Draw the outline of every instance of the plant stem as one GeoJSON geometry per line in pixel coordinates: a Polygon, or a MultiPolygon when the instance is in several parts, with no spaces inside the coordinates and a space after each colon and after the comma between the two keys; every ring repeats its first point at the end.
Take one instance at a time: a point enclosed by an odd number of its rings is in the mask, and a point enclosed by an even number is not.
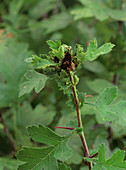
{"type": "MultiPolygon", "coordinates": [[[[81,121],[82,123],[81,119],[79,107],[79,103],[76,89],[75,85],[73,85],[72,88],[75,102],[77,114],[78,123],[78,127],[82,127],[82,124],[81,121]]],[[[69,68],[68,69],[71,83],[74,84],[74,81],[69,68]]]]}
{"type": "Polygon", "coordinates": [[[117,87],[119,78],[118,74],[114,74],[113,81],[112,81],[114,85],[116,85],[117,87]]]}
{"type": "Polygon", "coordinates": [[[92,158],[98,155],[98,152],[93,155],[88,157],[92,158]]]}
{"type": "Polygon", "coordinates": [[[74,128],[70,127],[53,127],[55,128],[66,129],[70,130],[74,130],[74,128]]]}
{"type": "Polygon", "coordinates": [[[15,106],[14,117],[14,124],[15,136],[16,141],[17,139],[17,106],[15,106]]]}
{"type": "Polygon", "coordinates": [[[15,140],[17,143],[18,139],[18,135],[19,137],[18,130],[19,132],[18,128],[17,123],[17,118],[19,107],[19,103],[17,103],[15,104],[14,117],[14,124],[15,136],[15,140]]]}
{"type": "MultiPolygon", "coordinates": [[[[74,81],[72,74],[71,76],[70,68],[68,68],[69,76],[70,76],[70,80],[72,84],[72,88],[75,102],[77,114],[78,123],[78,127],[82,127],[81,112],[80,114],[79,103],[76,87],[74,81]]],[[[83,130],[80,135],[79,133],[80,139],[81,137],[81,142],[82,142],[85,153],[85,156],[88,157],[90,156],[88,148],[85,137],[83,130]]],[[[89,170],[91,170],[91,164],[89,161],[88,164],[89,170]]]]}
{"type": "Polygon", "coordinates": [[[12,146],[14,152],[16,152],[16,146],[12,138],[6,125],[1,112],[0,111],[0,115],[1,123],[2,123],[4,128],[4,132],[5,132],[12,146]]]}

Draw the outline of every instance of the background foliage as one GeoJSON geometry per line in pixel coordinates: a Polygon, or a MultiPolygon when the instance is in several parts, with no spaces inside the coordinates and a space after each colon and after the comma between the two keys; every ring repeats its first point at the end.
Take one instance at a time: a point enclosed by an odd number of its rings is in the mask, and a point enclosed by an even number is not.
{"type": "MultiPolygon", "coordinates": [[[[23,0],[18,1],[16,0],[1,0],[0,3],[0,117],[1,121],[0,126],[0,170],[6,169],[13,170],[21,163],[15,159],[15,150],[19,150],[23,145],[30,146],[42,145],[29,139],[26,130],[27,126],[40,123],[49,127],[54,130],[55,126],[73,125],[72,119],[76,116],[66,104],[68,98],[67,94],[63,95],[62,91],[58,91],[58,85],[53,81],[47,79],[46,87],[38,95],[32,90],[30,94],[19,97],[19,85],[23,83],[29,77],[23,75],[32,67],[23,61],[29,58],[33,54],[48,53],[49,49],[46,43],[47,40],[60,40],[64,43],[73,46],[77,43],[84,45],[85,52],[90,40],[96,38],[98,42],[98,46],[100,46],[106,42],[111,42],[116,45],[111,52],[103,56],[92,62],[85,61],[81,70],[77,72],[80,81],[77,88],[82,92],[93,95],[93,97],[86,99],[90,102],[95,102],[105,87],[118,86],[118,95],[115,101],[116,104],[119,100],[126,101],[126,27],[126,0],[69,0],[31,0],[27,1],[23,0]]],[[[97,104],[97,111],[91,107],[85,106],[82,113],[87,142],[90,150],[96,149],[97,150],[100,143],[105,143],[107,158],[108,160],[111,156],[118,148],[126,150],[126,128],[125,124],[126,120],[125,116],[126,110],[122,110],[123,106],[126,102],[122,102],[119,109],[118,104],[112,105],[107,104],[107,109],[111,107],[112,111],[116,110],[119,115],[123,115],[123,120],[119,124],[111,123],[105,125],[96,112],[101,112],[98,102],[97,104]]],[[[73,170],[75,169],[86,170],[86,164],[84,167],[82,158],[83,154],[82,146],[79,138],[75,135],[68,141],[69,145],[73,150],[73,154],[66,162],[73,170]]],[[[61,130],[57,129],[55,130],[60,136],[69,133],[65,130],[61,130]]],[[[39,79],[39,75],[33,75],[38,79],[39,79]]],[[[39,89],[37,84],[35,89],[39,89]]],[[[105,149],[101,144],[101,149],[105,149]]],[[[58,165],[62,167],[66,165],[58,165]]]]}

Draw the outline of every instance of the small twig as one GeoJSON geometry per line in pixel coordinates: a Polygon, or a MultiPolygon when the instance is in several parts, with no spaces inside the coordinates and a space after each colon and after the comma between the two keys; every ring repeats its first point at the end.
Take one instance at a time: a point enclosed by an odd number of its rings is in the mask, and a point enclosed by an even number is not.
{"type": "Polygon", "coordinates": [[[109,144],[110,146],[112,142],[113,132],[111,127],[111,123],[110,126],[108,128],[108,137],[107,138],[109,142],[109,144]]]}
{"type": "Polygon", "coordinates": [[[94,97],[91,95],[86,95],[86,97],[94,97]]]}
{"type": "Polygon", "coordinates": [[[94,130],[98,128],[104,127],[106,125],[104,124],[95,124],[92,128],[92,130],[94,130]]]}
{"type": "Polygon", "coordinates": [[[114,85],[118,85],[118,82],[119,78],[118,74],[114,74],[113,81],[112,81],[114,85]]]}
{"type": "Polygon", "coordinates": [[[16,146],[12,138],[11,137],[8,129],[3,118],[2,113],[0,113],[0,115],[1,123],[2,123],[4,128],[4,132],[5,132],[12,146],[14,152],[16,152],[16,146]]]}
{"type": "MultiPolygon", "coordinates": [[[[91,95],[86,95],[85,97],[87,98],[88,97],[94,97],[91,95]]],[[[83,100],[81,99],[78,101],[81,102],[83,100]]]]}
{"type": "Polygon", "coordinates": [[[93,155],[89,156],[89,158],[92,158],[98,155],[98,152],[93,155]]]}
{"type": "Polygon", "coordinates": [[[74,130],[74,128],[70,127],[53,127],[55,128],[66,129],[70,130],[74,130]]]}
{"type": "Polygon", "coordinates": [[[122,21],[118,21],[118,31],[121,35],[123,31],[123,22],[122,21]]]}

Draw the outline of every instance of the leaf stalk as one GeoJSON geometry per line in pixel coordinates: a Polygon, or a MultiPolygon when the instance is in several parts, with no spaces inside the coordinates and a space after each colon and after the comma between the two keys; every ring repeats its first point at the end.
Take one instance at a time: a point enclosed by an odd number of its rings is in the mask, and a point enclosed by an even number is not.
{"type": "Polygon", "coordinates": [[[63,129],[74,130],[74,128],[70,127],[53,127],[56,128],[63,129]]]}

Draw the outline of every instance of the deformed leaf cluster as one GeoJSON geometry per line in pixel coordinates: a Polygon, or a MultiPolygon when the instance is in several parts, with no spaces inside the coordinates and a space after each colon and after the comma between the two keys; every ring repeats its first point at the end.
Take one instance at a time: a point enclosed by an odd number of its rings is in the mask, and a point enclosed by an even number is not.
{"type": "MultiPolygon", "coordinates": [[[[48,55],[44,54],[40,55],[41,56],[34,55],[26,60],[27,62],[32,63],[35,70],[30,70],[26,73],[25,78],[26,76],[27,81],[23,83],[20,87],[20,96],[24,94],[28,93],[34,88],[37,93],[41,91],[45,84],[48,78],[56,80],[60,88],[64,93],[68,93],[71,98],[71,100],[67,103],[75,108],[75,102],[73,96],[71,95],[72,89],[71,87],[75,86],[79,82],[79,78],[75,74],[78,69],[80,69],[82,64],[86,61],[92,61],[96,59],[100,55],[105,54],[111,51],[114,45],[110,43],[107,43],[98,48],[97,45],[97,41],[94,39],[92,42],[91,40],[88,47],[86,52],[82,45],[77,44],[74,50],[72,50],[72,47],[61,43],[60,41],[51,41],[51,40],[47,42],[51,50],[48,55]],[[72,78],[70,79],[69,70],[72,78]]],[[[42,125],[37,126],[32,126],[27,128],[29,136],[35,141],[48,145],[47,147],[37,148],[25,147],[17,153],[17,158],[25,163],[19,166],[19,169],[40,169],[44,168],[44,170],[49,169],[57,169],[55,170],[62,169],[70,169],[66,165],[57,163],[57,160],[65,161],[70,157],[72,152],[70,148],[67,146],[67,142],[70,136],[62,137],[58,135],[50,129],[42,125]]],[[[86,103],[85,100],[86,95],[77,91],[79,106],[80,109],[82,109],[84,104],[87,105],[97,111],[97,117],[102,123],[111,121],[115,121],[119,122],[119,116],[117,112],[118,108],[117,109],[118,104],[110,105],[115,99],[117,95],[117,87],[112,87],[110,88],[106,88],[99,97],[95,103],[86,103]]],[[[93,158],[93,161],[97,163],[93,168],[98,167],[102,168],[103,165],[99,164],[98,159],[96,162],[93,158]]],[[[105,153],[102,148],[103,155],[105,153]]],[[[80,130],[83,130],[82,126],[80,130]]]]}
{"type": "Polygon", "coordinates": [[[94,60],[101,55],[105,54],[111,51],[114,46],[113,44],[109,43],[107,43],[98,48],[96,39],[92,40],[94,41],[90,41],[88,48],[87,46],[87,51],[84,49],[82,45],[77,44],[73,51],[72,47],[65,44],[61,44],[61,41],[52,41],[50,40],[46,42],[51,50],[48,55],[44,54],[40,55],[41,56],[34,55],[26,60],[26,62],[32,63],[33,66],[36,71],[28,71],[25,75],[27,81],[23,83],[20,87],[20,96],[25,95],[23,94],[29,93],[34,87],[37,94],[43,88],[47,79],[47,78],[54,79],[56,80],[61,90],[63,90],[66,94],[71,86],[70,80],[68,74],[68,68],[71,70],[73,75],[75,79],[75,83],[77,84],[79,80],[75,74],[78,69],[80,69],[84,61],[92,61],[94,60]],[[41,72],[39,73],[36,72],[41,72]]]}

